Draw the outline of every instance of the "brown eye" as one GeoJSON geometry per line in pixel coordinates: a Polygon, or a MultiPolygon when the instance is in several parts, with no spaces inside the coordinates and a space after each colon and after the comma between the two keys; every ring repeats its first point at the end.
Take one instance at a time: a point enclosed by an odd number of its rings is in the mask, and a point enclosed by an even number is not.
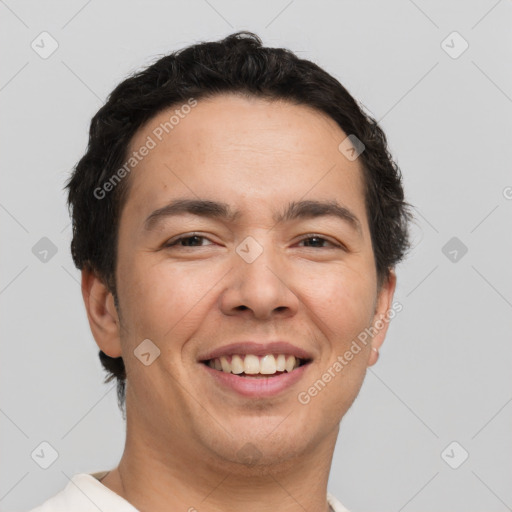
{"type": "Polygon", "coordinates": [[[177,246],[182,247],[198,247],[205,246],[201,242],[204,240],[209,240],[205,237],[200,235],[189,235],[185,236],[182,236],[165,245],[168,247],[173,247],[177,246]]]}
{"type": "Polygon", "coordinates": [[[312,245],[306,245],[306,247],[319,248],[325,248],[322,244],[326,243],[331,245],[333,247],[340,247],[329,240],[321,236],[317,235],[313,235],[302,239],[299,243],[305,242],[312,245]]]}

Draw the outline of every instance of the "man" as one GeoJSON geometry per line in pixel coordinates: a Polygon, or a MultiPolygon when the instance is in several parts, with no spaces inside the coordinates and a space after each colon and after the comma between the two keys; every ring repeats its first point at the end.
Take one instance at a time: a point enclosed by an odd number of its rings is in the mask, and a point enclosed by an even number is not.
{"type": "Polygon", "coordinates": [[[283,49],[264,48],[256,35],[242,31],[218,42],[202,43],[171,54],[120,84],[92,120],[88,148],[67,184],[73,220],[72,256],[82,275],[82,291],[90,325],[109,379],[117,378],[119,403],[127,421],[126,446],[119,466],[109,471],[76,475],[66,488],[35,511],[241,511],[343,511],[347,510],[326,488],[340,422],[359,392],[367,367],[376,363],[394,307],[395,266],[407,250],[407,210],[398,169],[389,156],[383,131],[361,109],[340,83],[317,66],[283,49]]]}

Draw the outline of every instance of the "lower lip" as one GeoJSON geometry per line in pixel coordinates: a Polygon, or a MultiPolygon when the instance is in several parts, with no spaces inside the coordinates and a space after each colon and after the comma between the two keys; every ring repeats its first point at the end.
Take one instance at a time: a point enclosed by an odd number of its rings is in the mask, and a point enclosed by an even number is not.
{"type": "Polygon", "coordinates": [[[227,373],[211,368],[205,364],[201,363],[205,370],[220,384],[246,397],[269,397],[274,396],[284,391],[294,385],[304,374],[307,368],[311,363],[305,364],[289,372],[285,372],[275,376],[251,378],[252,377],[241,377],[235,374],[227,373]]]}

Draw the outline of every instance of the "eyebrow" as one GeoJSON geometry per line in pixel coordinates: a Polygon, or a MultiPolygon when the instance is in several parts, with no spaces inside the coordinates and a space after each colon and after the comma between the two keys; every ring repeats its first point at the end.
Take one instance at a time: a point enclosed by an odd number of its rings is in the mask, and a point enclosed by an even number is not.
{"type": "MultiPolygon", "coordinates": [[[[146,219],[143,227],[147,231],[154,229],[159,222],[168,217],[190,214],[202,217],[218,219],[233,223],[242,216],[242,211],[234,210],[226,203],[209,200],[181,198],[172,201],[168,204],[152,212],[146,219]]],[[[355,214],[335,200],[306,200],[290,202],[283,212],[273,214],[274,223],[289,222],[297,219],[314,218],[328,216],[339,218],[348,224],[359,233],[362,234],[361,223],[355,214]]]]}

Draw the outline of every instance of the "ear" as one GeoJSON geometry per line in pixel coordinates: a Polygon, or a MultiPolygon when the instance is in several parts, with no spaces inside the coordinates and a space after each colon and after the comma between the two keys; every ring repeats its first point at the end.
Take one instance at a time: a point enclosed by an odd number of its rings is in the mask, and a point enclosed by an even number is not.
{"type": "Polygon", "coordinates": [[[82,286],[82,294],[86,309],[90,327],[98,347],[107,355],[114,358],[121,357],[120,324],[112,293],[109,290],[100,278],[96,275],[92,269],[84,268],[81,276],[82,286]]]}
{"type": "Polygon", "coordinates": [[[378,292],[376,307],[373,319],[372,325],[376,332],[372,339],[371,345],[372,349],[370,352],[368,362],[368,366],[374,365],[378,359],[378,351],[384,341],[388,328],[390,319],[389,316],[389,311],[392,305],[392,301],[396,285],[396,275],[393,269],[391,269],[387,277],[382,283],[378,292]]]}

